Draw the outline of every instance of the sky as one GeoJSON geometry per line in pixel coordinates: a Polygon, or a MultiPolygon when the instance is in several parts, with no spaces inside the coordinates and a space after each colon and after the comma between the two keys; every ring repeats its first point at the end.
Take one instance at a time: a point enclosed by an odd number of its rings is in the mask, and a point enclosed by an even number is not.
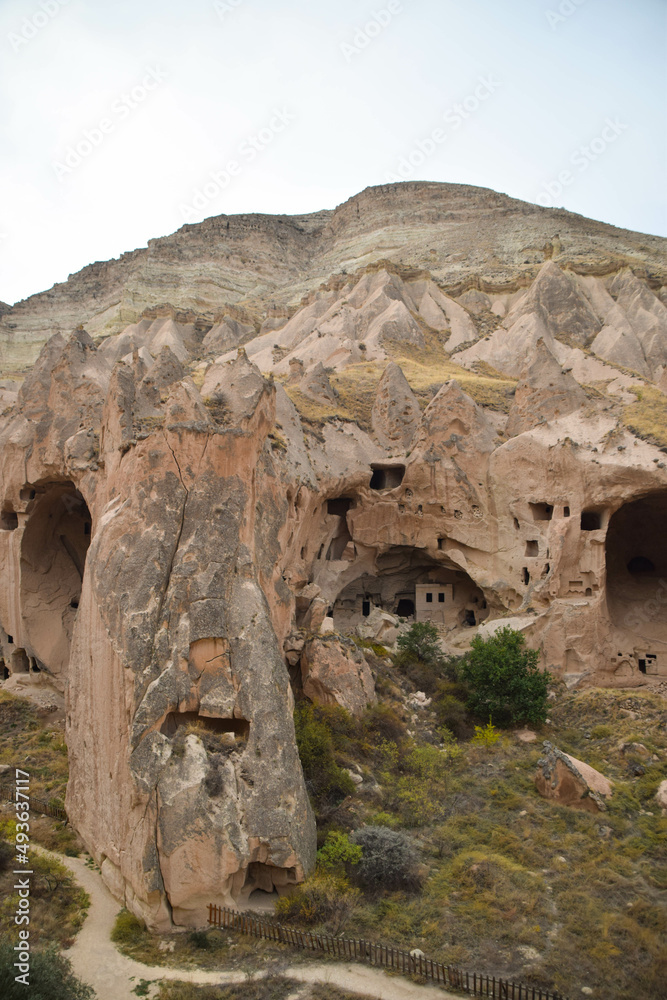
{"type": "Polygon", "coordinates": [[[667,3],[663,0],[353,0],[274,2],[267,0],[6,0],[0,0],[0,301],[12,303],[59,282],[93,261],[109,259],[213,214],[252,212],[299,214],[335,207],[366,187],[403,179],[464,183],[487,187],[530,202],[560,207],[628,229],[667,236],[666,184],[667,174],[667,3]]]}

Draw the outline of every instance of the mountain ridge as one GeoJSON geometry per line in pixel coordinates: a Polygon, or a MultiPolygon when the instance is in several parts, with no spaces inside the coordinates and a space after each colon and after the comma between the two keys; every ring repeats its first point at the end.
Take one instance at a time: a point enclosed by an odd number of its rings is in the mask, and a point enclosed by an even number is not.
{"type": "Polygon", "coordinates": [[[464,185],[412,181],[366,188],[334,209],[293,216],[250,213],[212,216],[198,224],[187,223],[171,235],[149,240],[147,246],[123,253],[119,258],[91,263],[66,280],[0,311],[0,365],[4,371],[17,371],[33,363],[49,335],[85,325],[93,338],[112,335],[142,318],[146,310],[169,306],[211,322],[229,306],[242,307],[262,320],[277,312],[287,314],[336,274],[359,271],[385,260],[396,266],[427,270],[446,292],[459,295],[471,287],[490,292],[520,288],[534,279],[543,261],[554,258],[560,266],[582,274],[607,275],[628,266],[655,291],[667,284],[667,240],[628,231],[559,209],[542,208],[488,189],[464,185]]]}

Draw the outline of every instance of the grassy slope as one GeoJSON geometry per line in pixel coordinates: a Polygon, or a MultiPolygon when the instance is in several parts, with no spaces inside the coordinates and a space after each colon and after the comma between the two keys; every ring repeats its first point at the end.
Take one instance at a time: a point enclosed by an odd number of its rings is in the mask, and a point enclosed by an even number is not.
{"type": "MultiPolygon", "coordinates": [[[[551,710],[551,720],[534,744],[523,744],[511,733],[491,747],[460,744],[461,756],[426,778],[399,765],[389,781],[385,765],[373,765],[362,745],[338,739],[339,763],[348,764],[355,758],[366,775],[380,781],[382,792],[359,793],[353,805],[334,817],[338,825],[359,827],[364,820],[408,830],[420,850],[425,878],[421,893],[392,893],[361,899],[344,932],[401,946],[417,946],[438,960],[558,989],[574,997],[587,985],[607,998],[662,998],[667,967],[667,824],[652,800],[660,781],[667,777],[667,739],[664,700],[647,692],[593,691],[559,695],[551,710]],[[597,767],[616,783],[608,811],[595,815],[558,806],[540,798],[533,785],[536,769],[546,737],[568,753],[597,767]],[[620,747],[628,743],[642,743],[645,750],[620,747]]],[[[398,711],[412,686],[387,665],[379,686],[398,711]]],[[[434,720],[424,711],[409,709],[407,718],[417,740],[432,738],[434,720]]]]}
{"type": "MultiPolygon", "coordinates": [[[[439,755],[430,742],[438,737],[430,709],[411,709],[406,703],[415,686],[387,660],[380,660],[370,654],[383,704],[362,723],[323,711],[339,765],[358,764],[365,777],[364,786],[339,807],[320,811],[321,828],[355,828],[368,821],[406,830],[418,847],[424,880],[421,891],[365,894],[352,913],[343,933],[401,946],[420,947],[433,958],[560,989],[573,997],[588,985],[609,1000],[662,997],[667,967],[667,820],[659,814],[652,796],[667,774],[667,737],[664,700],[646,691],[586,691],[559,695],[551,709],[551,721],[538,736],[600,769],[616,783],[607,812],[595,815],[562,808],[540,798],[532,783],[542,743],[523,744],[510,733],[490,748],[461,742],[457,754],[439,755]],[[406,722],[415,739],[405,737],[406,722]]],[[[159,950],[160,938],[134,927],[122,950],[155,964],[278,969],[285,960],[308,960],[276,944],[215,932],[202,948],[200,939],[180,934],[172,955],[159,950]]],[[[29,704],[0,693],[3,723],[0,759],[14,762],[29,755],[39,787],[62,794],[64,775],[60,740],[42,727],[29,704]]],[[[56,899],[36,900],[44,940],[68,940],[76,930],[86,901],[65,885],[56,899]]],[[[3,925],[12,916],[10,886],[2,883],[6,899],[0,918],[3,925]]]]}

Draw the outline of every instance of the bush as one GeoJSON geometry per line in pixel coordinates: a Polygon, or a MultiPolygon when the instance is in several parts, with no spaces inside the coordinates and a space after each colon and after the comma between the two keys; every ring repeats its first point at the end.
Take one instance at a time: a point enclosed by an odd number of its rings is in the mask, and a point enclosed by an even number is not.
{"type": "Polygon", "coordinates": [[[504,726],[520,723],[539,723],[545,721],[547,714],[547,697],[550,674],[538,668],[539,652],[527,648],[524,636],[519,632],[506,627],[484,640],[478,635],[473,638],[470,651],[463,659],[461,666],[462,678],[471,686],[467,705],[468,709],[479,717],[490,719],[497,725],[504,726]]]}
{"type": "Polygon", "coordinates": [[[111,932],[111,940],[118,944],[133,944],[138,936],[144,932],[146,926],[136,916],[127,910],[123,909],[118,914],[113,928],[111,932]]]}
{"type": "Polygon", "coordinates": [[[367,826],[355,831],[351,839],[361,847],[362,853],[361,861],[355,871],[355,877],[361,885],[371,890],[416,888],[419,883],[416,853],[411,843],[404,834],[383,826],[367,826]]]}
{"type": "Polygon", "coordinates": [[[407,654],[424,663],[430,663],[438,661],[442,658],[438,632],[435,626],[428,622],[414,622],[407,631],[398,637],[397,644],[400,652],[407,654]]]}
{"type": "Polygon", "coordinates": [[[279,921],[292,921],[306,925],[324,925],[333,936],[340,934],[352,911],[359,897],[359,890],[352,888],[345,877],[318,869],[315,873],[288,896],[279,897],[274,910],[279,921]]]}
{"type": "Polygon", "coordinates": [[[19,974],[13,963],[17,960],[12,941],[6,940],[0,943],[0,996],[5,1000],[23,1000],[27,995],[32,1000],[94,1000],[95,995],[91,987],[82,983],[74,976],[69,960],[54,949],[32,952],[30,961],[29,987],[15,981],[15,976],[19,974]]]}
{"type": "Polygon", "coordinates": [[[363,727],[372,744],[377,745],[383,740],[394,743],[398,746],[404,741],[406,734],[406,726],[394,710],[390,706],[382,704],[376,704],[365,711],[362,721],[363,727]]]}
{"type": "Polygon", "coordinates": [[[435,707],[439,725],[448,728],[456,737],[463,738],[468,734],[467,713],[465,704],[452,695],[446,694],[436,700],[435,707]]]}
{"type": "Polygon", "coordinates": [[[347,834],[343,832],[331,830],[327,834],[323,847],[317,853],[317,862],[320,869],[336,874],[345,875],[348,867],[359,864],[362,854],[361,848],[351,842],[347,834]]]}
{"type": "Polygon", "coordinates": [[[429,694],[433,694],[443,676],[454,681],[458,675],[458,658],[445,658],[441,651],[438,631],[430,622],[415,622],[408,631],[399,636],[397,641],[398,651],[394,658],[394,665],[402,670],[415,686],[429,694]]]}
{"type": "Polygon", "coordinates": [[[472,740],[473,745],[482,746],[488,748],[492,747],[498,742],[500,735],[490,721],[485,727],[475,726],[475,734],[472,740]]]}
{"type": "Polygon", "coordinates": [[[15,850],[11,844],[4,840],[0,840],[0,872],[3,872],[9,869],[12,865],[15,853],[15,850]]]}
{"type": "Polygon", "coordinates": [[[294,717],[297,744],[307,788],[316,809],[328,805],[336,805],[355,791],[354,783],[348,774],[337,764],[334,753],[334,742],[331,730],[325,721],[319,717],[313,705],[304,702],[297,706],[294,717]]]}

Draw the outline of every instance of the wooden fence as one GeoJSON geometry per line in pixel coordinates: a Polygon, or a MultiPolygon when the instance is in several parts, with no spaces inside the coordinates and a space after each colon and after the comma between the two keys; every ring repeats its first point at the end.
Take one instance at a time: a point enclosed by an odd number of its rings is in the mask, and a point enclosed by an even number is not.
{"type": "MultiPolygon", "coordinates": [[[[67,823],[68,817],[64,807],[50,803],[46,800],[30,795],[29,801],[25,803],[32,811],[47,815],[67,823]]],[[[15,803],[15,788],[13,784],[3,784],[0,784],[0,800],[15,803]]]]}
{"type": "Polygon", "coordinates": [[[247,935],[274,941],[346,960],[360,961],[396,972],[422,976],[428,980],[474,996],[487,997],[497,1000],[567,1000],[563,995],[495,977],[465,971],[433,961],[417,950],[412,953],[363,940],[315,934],[249,914],[209,904],[209,926],[234,930],[247,935]]]}

